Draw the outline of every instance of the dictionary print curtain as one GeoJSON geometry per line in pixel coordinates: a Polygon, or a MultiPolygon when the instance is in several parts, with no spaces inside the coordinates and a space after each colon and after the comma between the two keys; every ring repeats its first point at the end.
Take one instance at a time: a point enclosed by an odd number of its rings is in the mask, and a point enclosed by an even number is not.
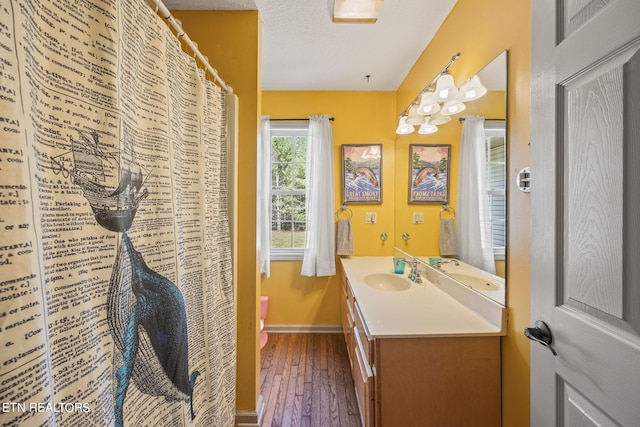
{"type": "Polygon", "coordinates": [[[224,94],[205,77],[165,24],[143,0],[0,0],[0,351],[0,424],[10,426],[231,426],[235,415],[235,330],[227,198],[224,94]]]}

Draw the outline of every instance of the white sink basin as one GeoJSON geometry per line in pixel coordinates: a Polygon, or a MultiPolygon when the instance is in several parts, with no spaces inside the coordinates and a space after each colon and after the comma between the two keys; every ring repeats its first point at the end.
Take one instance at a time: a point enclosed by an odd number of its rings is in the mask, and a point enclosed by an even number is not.
{"type": "Polygon", "coordinates": [[[464,274],[452,273],[448,273],[450,276],[475,290],[484,291],[496,291],[500,289],[500,286],[483,277],[476,276],[464,274]]]}
{"type": "Polygon", "coordinates": [[[409,289],[411,285],[408,279],[397,275],[386,273],[368,274],[364,279],[364,281],[368,286],[381,291],[401,291],[409,289]]]}

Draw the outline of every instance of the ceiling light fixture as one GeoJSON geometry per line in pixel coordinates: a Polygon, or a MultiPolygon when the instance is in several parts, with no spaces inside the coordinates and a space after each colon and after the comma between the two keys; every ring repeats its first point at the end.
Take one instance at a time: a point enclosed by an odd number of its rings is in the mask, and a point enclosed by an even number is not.
{"type": "Polygon", "coordinates": [[[383,4],[383,0],[334,0],[333,21],[339,23],[374,23],[376,22],[383,4]]]}
{"type": "Polygon", "coordinates": [[[487,90],[481,83],[478,77],[474,76],[459,89],[455,86],[453,77],[449,73],[449,67],[461,56],[458,52],[419,93],[400,115],[400,121],[396,134],[411,134],[414,130],[413,126],[419,126],[419,134],[431,134],[438,130],[437,126],[444,124],[451,121],[451,115],[459,114],[467,108],[464,102],[475,100],[486,94],[487,90]],[[419,116],[425,116],[422,121],[419,116]]]}

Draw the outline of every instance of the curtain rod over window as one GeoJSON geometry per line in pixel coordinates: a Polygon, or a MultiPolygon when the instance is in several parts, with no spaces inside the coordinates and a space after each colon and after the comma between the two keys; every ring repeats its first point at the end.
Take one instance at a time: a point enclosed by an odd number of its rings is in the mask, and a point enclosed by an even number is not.
{"type": "Polygon", "coordinates": [[[156,6],[156,13],[160,13],[162,17],[171,24],[172,27],[176,30],[178,37],[182,39],[213,77],[216,83],[221,86],[224,91],[229,94],[233,93],[231,86],[227,85],[217,72],[209,63],[208,58],[201,53],[198,48],[196,43],[191,40],[182,27],[180,21],[173,16],[161,0],[153,0],[156,6]]]}
{"type": "MultiPolygon", "coordinates": [[[[502,118],[484,118],[485,121],[506,121],[506,119],[502,118]]],[[[465,122],[465,117],[462,117],[458,118],[458,120],[461,124],[464,120],[465,122]]]]}
{"type": "MultiPolygon", "coordinates": [[[[270,121],[307,121],[310,119],[308,118],[270,118],[270,121]]],[[[330,122],[331,121],[333,121],[336,119],[333,117],[329,117],[330,122]]]]}

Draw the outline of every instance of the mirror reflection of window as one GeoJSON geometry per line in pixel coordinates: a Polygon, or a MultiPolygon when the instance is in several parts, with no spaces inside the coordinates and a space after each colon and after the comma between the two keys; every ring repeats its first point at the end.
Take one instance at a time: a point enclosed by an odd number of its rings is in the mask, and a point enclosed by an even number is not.
{"type": "Polygon", "coordinates": [[[485,140],[487,176],[492,232],[494,254],[495,260],[504,260],[506,244],[506,133],[506,127],[504,121],[485,121],[484,129],[485,133],[485,140]]]}

